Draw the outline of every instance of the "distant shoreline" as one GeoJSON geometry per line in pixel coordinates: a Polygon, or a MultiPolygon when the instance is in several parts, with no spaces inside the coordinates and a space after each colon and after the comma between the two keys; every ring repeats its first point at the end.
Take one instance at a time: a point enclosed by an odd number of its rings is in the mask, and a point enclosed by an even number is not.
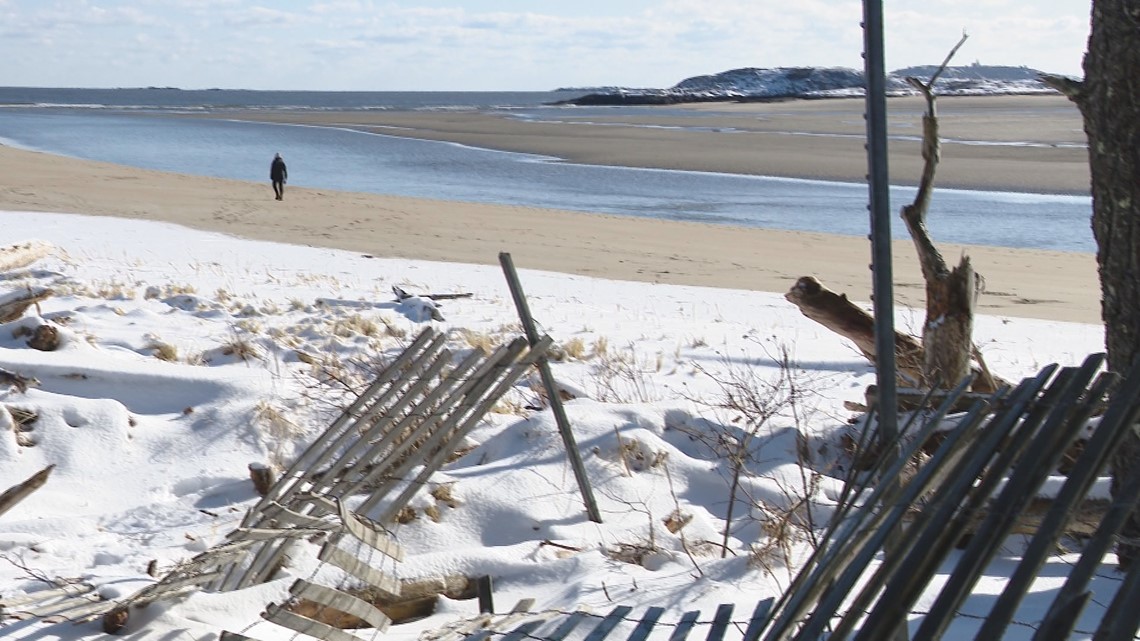
{"type": "MultiPolygon", "coordinates": [[[[394,136],[454,142],[481,148],[558,157],[578,163],[810,179],[855,183],[865,180],[866,157],[862,99],[841,99],[763,102],[704,102],[645,109],[633,114],[616,107],[612,112],[577,114],[571,109],[521,118],[516,112],[474,111],[455,112],[417,111],[248,111],[224,114],[189,114],[184,116],[347,127],[394,136]]],[[[939,98],[943,153],[936,180],[936,186],[972,190],[1088,195],[1089,186],[1087,154],[1079,112],[1066,98],[1056,95],[946,97],[939,98]]],[[[918,140],[924,103],[920,97],[897,97],[887,102],[890,115],[890,172],[892,185],[917,185],[922,165],[918,140]]]]}

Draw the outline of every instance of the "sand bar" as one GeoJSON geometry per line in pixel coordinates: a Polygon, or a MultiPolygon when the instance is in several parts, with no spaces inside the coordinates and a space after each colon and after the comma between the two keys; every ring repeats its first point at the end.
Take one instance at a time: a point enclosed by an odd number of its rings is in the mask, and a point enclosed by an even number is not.
{"type": "MultiPolygon", "coordinates": [[[[290,187],[283,202],[273,200],[270,185],[157,172],[0,147],[0,209],[78,213],[164,221],[261,240],[337,248],[383,257],[497,265],[498,252],[509,251],[517,267],[636,281],[786,292],[800,276],[815,275],[830,287],[860,302],[870,299],[869,243],[864,239],[832,235],[720,226],[506,206],[451,202],[290,187]]],[[[1099,292],[1093,255],[971,246],[968,251],[988,286],[980,307],[981,313],[1099,323],[1099,292]]],[[[895,246],[896,297],[900,304],[922,306],[923,286],[911,244],[902,241],[895,246]]],[[[943,251],[955,260],[963,248],[946,245],[943,251]]]]}
{"type": "MultiPolygon", "coordinates": [[[[350,127],[389,135],[456,142],[483,148],[545,155],[582,163],[704,171],[858,182],[865,178],[863,99],[839,99],[758,103],[718,103],[627,109],[552,110],[530,109],[522,113],[461,111],[245,112],[223,116],[253,120],[350,127]]],[[[1085,140],[1079,111],[1060,95],[944,97],[938,99],[940,130],[944,143],[936,184],[941,187],[1044,193],[1087,194],[1089,181],[1085,140]]],[[[889,100],[890,165],[891,183],[914,185],[921,171],[920,144],[924,100],[910,97],[889,100]]]]}

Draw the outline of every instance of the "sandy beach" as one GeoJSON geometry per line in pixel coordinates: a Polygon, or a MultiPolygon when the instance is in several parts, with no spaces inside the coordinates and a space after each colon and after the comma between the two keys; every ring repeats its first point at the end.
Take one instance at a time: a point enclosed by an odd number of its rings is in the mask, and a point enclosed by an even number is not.
{"type": "MultiPolygon", "coordinates": [[[[375,256],[496,265],[499,251],[509,251],[518,267],[625,280],[785,292],[803,275],[814,275],[831,288],[861,302],[870,299],[869,243],[865,239],[822,234],[756,229],[289,187],[284,202],[274,201],[269,185],[149,171],[0,147],[0,210],[65,212],[157,220],[263,240],[344,249],[375,256]]],[[[261,114],[257,118],[345,124],[404,135],[555,156],[586,162],[852,180],[863,176],[860,100],[702,106],[702,130],[671,128],[666,115],[658,126],[645,126],[645,116],[629,126],[523,122],[490,114],[436,112],[261,114]],[[745,125],[772,130],[738,135],[715,130],[739,130],[745,125]],[[764,145],[743,144],[751,137],[764,145]]],[[[951,160],[949,150],[939,173],[939,185],[1024,191],[1083,192],[1088,178],[1078,119],[1059,97],[1021,97],[942,101],[945,136],[968,140],[1035,141],[1042,144],[978,145],[949,143],[955,154],[970,152],[972,160],[951,160]],[[1026,104],[1040,121],[1024,116],[1026,104]]],[[[1099,288],[1092,254],[945,245],[943,251],[951,261],[966,251],[988,283],[980,313],[1099,323],[1099,288]]],[[[922,306],[923,286],[912,246],[902,241],[895,245],[896,299],[902,305],[922,306]]],[[[896,140],[891,173],[902,183],[903,164],[918,164],[907,140],[896,140]]],[[[891,127],[905,132],[921,107],[901,101],[891,127]]]]}
{"type": "MultiPolygon", "coordinates": [[[[258,112],[211,116],[287,123],[343,126],[390,135],[455,142],[477,147],[550,156],[582,163],[859,182],[865,179],[866,167],[864,105],[862,98],[829,100],[693,104],[682,107],[642,108],[633,113],[619,109],[591,109],[580,115],[562,110],[531,117],[469,111],[258,112]]],[[[937,101],[943,149],[936,185],[949,188],[1050,193],[1087,194],[1089,185],[1085,138],[1078,110],[1065,98],[1058,95],[942,97],[937,101]]],[[[915,185],[922,169],[919,140],[925,102],[916,96],[889,100],[890,172],[892,184],[915,185]]]]}

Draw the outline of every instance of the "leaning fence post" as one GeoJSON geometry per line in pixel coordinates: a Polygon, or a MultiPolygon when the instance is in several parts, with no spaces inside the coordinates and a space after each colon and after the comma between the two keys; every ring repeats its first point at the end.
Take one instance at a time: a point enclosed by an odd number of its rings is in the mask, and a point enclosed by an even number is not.
{"type": "MultiPolygon", "coordinates": [[[[572,467],[590,520],[601,524],[602,519],[591,489],[581,457],[546,357],[542,355],[536,363],[572,467]]],[[[540,340],[510,254],[506,252],[500,252],[499,258],[528,341],[533,346],[540,340]]]]}

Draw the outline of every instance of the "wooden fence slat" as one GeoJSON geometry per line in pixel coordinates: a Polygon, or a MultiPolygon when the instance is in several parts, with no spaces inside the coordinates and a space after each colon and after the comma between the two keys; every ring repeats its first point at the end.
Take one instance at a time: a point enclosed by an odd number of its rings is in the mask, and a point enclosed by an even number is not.
{"type": "MultiPolygon", "coordinates": [[[[1112,452],[1129,432],[1115,427],[1116,415],[1124,414],[1136,416],[1136,404],[1132,402],[1126,410],[1123,403],[1118,402],[1111,405],[1081,453],[1029,544],[1021,555],[1021,560],[979,630],[979,638],[997,638],[1008,625],[1027,592],[1030,585],[1061,536],[1073,510],[1088,493],[1112,452]]],[[[1106,373],[1088,396],[1081,412],[1073,419],[1085,423],[1094,404],[1100,401],[1115,375],[1106,373]]]]}
{"type": "MultiPolygon", "coordinates": [[[[766,640],[780,639],[783,632],[793,626],[822,595],[823,591],[877,531],[881,530],[881,523],[890,517],[890,510],[857,509],[851,501],[847,506],[839,509],[831,520],[819,546],[774,606],[774,620],[766,640]]],[[[932,434],[959,394],[965,390],[973,377],[966,377],[929,420],[923,423],[910,446],[905,447],[897,458],[881,457],[852,492],[852,496],[859,496],[869,490],[869,496],[863,501],[863,505],[895,505],[902,502],[892,499],[906,488],[919,487],[920,477],[915,477],[908,485],[872,483],[877,478],[898,478],[904,467],[921,445],[932,434]]],[[[951,432],[927,465],[933,472],[939,464],[952,467],[949,457],[960,439],[976,439],[976,432],[970,428],[982,423],[988,403],[977,401],[951,432]]],[[[1005,395],[1003,391],[993,395],[995,399],[1005,395]]]]}
{"type": "Polygon", "coordinates": [[[381,553],[401,562],[404,558],[403,548],[377,527],[365,521],[349,510],[344,502],[339,501],[339,515],[346,529],[357,539],[381,553]]]}
{"type": "Polygon", "coordinates": [[[318,560],[329,563],[345,571],[354,577],[383,592],[389,597],[396,597],[400,595],[401,585],[399,580],[373,567],[337,546],[335,541],[330,541],[323,545],[318,555],[318,560]]]}
{"type": "Polygon", "coordinates": [[[387,446],[389,439],[394,438],[399,434],[392,429],[394,425],[415,416],[410,413],[405,416],[405,412],[428,385],[433,383],[446,366],[450,364],[452,352],[443,349],[424,370],[416,374],[410,387],[402,392],[392,405],[382,408],[381,416],[363,432],[362,437],[328,468],[323,471],[320,479],[313,481],[311,491],[340,496],[345,496],[353,492],[341,480],[342,472],[353,463],[377,458],[387,446]]]}
{"type": "Polygon", "coordinates": [[[670,636],[669,641],[685,641],[700,615],[700,611],[691,611],[685,613],[680,620],[670,636]]]}
{"type": "Polygon", "coordinates": [[[45,623],[56,623],[62,621],[82,622],[101,615],[116,607],[116,602],[107,600],[90,600],[82,598],[73,599],[74,603],[71,608],[58,611],[44,618],[45,623]]]}
{"type": "MultiPolygon", "coordinates": [[[[461,412],[448,419],[457,418],[462,421],[453,429],[439,430],[436,434],[442,442],[445,435],[448,442],[454,443],[465,437],[490,408],[514,383],[550,346],[552,339],[547,335],[523,357],[512,364],[503,364],[496,373],[499,381],[488,390],[482,385],[490,385],[491,381],[486,376],[473,391],[478,394],[472,398],[466,398],[460,408],[461,412]]],[[[439,442],[426,447],[438,452],[423,464],[423,469],[382,514],[380,522],[387,522],[406,504],[426,481],[444,462],[450,452],[439,442]]],[[[526,339],[512,340],[510,360],[514,359],[518,352],[527,347],[526,339]]],[[[380,492],[376,492],[362,503],[361,509],[366,512],[382,498],[380,492]]]]}
{"type": "Polygon", "coordinates": [[[648,637],[656,623],[665,612],[664,608],[654,606],[647,609],[646,613],[626,641],[644,641],[648,637]]]}
{"type": "Polygon", "coordinates": [[[273,605],[261,615],[266,620],[294,631],[328,641],[361,641],[360,638],[334,627],[304,617],[291,612],[277,605],[273,605]]]}
{"type": "Polygon", "coordinates": [[[537,619],[539,620],[529,621],[518,626],[515,629],[503,636],[502,641],[520,641],[529,636],[540,627],[547,622],[548,619],[537,619]]]}
{"type": "Polygon", "coordinates": [[[561,641],[573,631],[590,613],[581,610],[577,610],[568,616],[555,630],[545,637],[545,641],[561,641]]]}
{"type": "MultiPolygon", "coordinates": [[[[922,511],[924,527],[911,529],[903,540],[908,547],[906,551],[888,557],[886,562],[876,573],[875,578],[863,587],[856,603],[865,605],[881,589],[882,594],[860,628],[859,639],[883,639],[895,629],[900,618],[905,616],[957,540],[971,515],[976,514],[993,491],[1001,476],[994,470],[1007,468],[1016,448],[998,448],[1019,426],[1032,427],[1023,420],[1023,416],[1058,367],[1050,365],[1034,378],[1024,380],[1012,394],[1010,403],[991,420],[978,440],[956,465],[948,482],[939,487],[922,511]],[[905,572],[897,572],[898,568],[906,568],[905,572]],[[993,461],[995,451],[999,460],[993,461]],[[868,631],[879,625],[874,633],[868,631]]],[[[841,602],[847,599],[851,583],[832,591],[826,614],[818,609],[802,633],[804,639],[821,634],[841,602]]],[[[863,616],[863,609],[858,605],[852,605],[834,632],[840,637],[849,632],[863,616]]],[[[1058,375],[1058,380],[1072,375],[1070,368],[1058,375]]]]}
{"type": "Polygon", "coordinates": [[[1140,607],[1136,606],[1140,598],[1140,566],[1132,566],[1128,572],[1123,583],[1118,587],[1117,592],[1102,618],[1094,637],[1094,641],[1112,641],[1134,638],[1140,625],[1140,607]]]}
{"type": "Polygon", "coordinates": [[[1066,641],[1075,625],[1078,618],[1092,596],[1091,592],[1086,591],[1062,602],[1056,601],[1052,604],[1046,618],[1039,626],[1033,637],[1032,641],[1066,641]]]}
{"type": "Polygon", "coordinates": [[[333,528],[326,529],[306,528],[239,528],[233,532],[232,536],[242,538],[240,540],[281,542],[286,539],[306,538],[313,535],[326,533],[333,528]]]}
{"type": "Polygon", "coordinates": [[[628,606],[616,606],[609,614],[605,616],[589,634],[582,641],[601,641],[632,611],[632,607],[628,606]]]}
{"type": "Polygon", "coordinates": [[[747,627],[743,635],[742,641],[757,641],[767,622],[773,605],[775,601],[773,597],[758,602],[754,610],[747,627]]]}
{"type": "Polygon", "coordinates": [[[716,612],[712,626],[707,637],[707,641],[722,641],[729,625],[734,608],[734,604],[728,603],[719,605],[716,612]]]}
{"type": "MultiPolygon", "coordinates": [[[[1036,425],[1027,418],[1015,440],[1026,442],[1022,446],[1006,445],[997,458],[1001,463],[1003,454],[1011,450],[1006,469],[1012,471],[984,517],[922,621],[916,634],[918,638],[940,638],[1003,542],[1021,512],[1051,471],[1056,467],[1069,444],[1084,427],[1084,421],[1068,421],[1074,407],[1085,393],[1089,384],[1104,360],[1103,354],[1088,357],[1072,377],[1061,386],[1060,393],[1038,406],[1043,416],[1036,425]]],[[[1093,401],[1086,399],[1090,415],[1093,401]]],[[[985,486],[988,479],[983,479],[979,487],[985,486]]]]}
{"type": "Polygon", "coordinates": [[[120,601],[120,605],[124,604],[145,605],[167,595],[177,592],[190,587],[195,587],[210,582],[224,573],[220,569],[209,572],[192,574],[175,579],[173,574],[169,575],[160,581],[144,588],[127,599],[120,601]]]}
{"type": "Polygon", "coordinates": [[[357,416],[386,386],[390,384],[397,374],[427,346],[428,350],[441,346],[445,337],[429,327],[419,334],[410,346],[406,349],[382,371],[365,392],[356,399],[338,417],[291,465],[267,494],[247,515],[243,525],[249,526],[258,518],[263,507],[285,495],[310,474],[319,469],[319,458],[333,455],[339,444],[353,435],[353,430],[345,429],[357,416]]]}
{"type": "Polygon", "coordinates": [[[55,615],[93,603],[99,603],[100,605],[113,606],[112,602],[100,600],[97,596],[91,599],[91,595],[82,595],[47,604],[41,604],[23,611],[34,617],[41,618],[55,615]]]}
{"type": "Polygon", "coordinates": [[[331,529],[336,527],[336,523],[331,523],[320,516],[301,513],[274,501],[263,512],[264,521],[274,522],[278,525],[315,529],[331,529]]]}
{"type": "Polygon", "coordinates": [[[95,589],[93,585],[86,583],[70,583],[58,587],[34,592],[18,597],[9,597],[0,599],[0,611],[15,608],[30,603],[42,602],[57,597],[72,597],[89,593],[95,589]]]}
{"type": "MultiPolygon", "coordinates": [[[[525,339],[517,339],[508,344],[499,346],[477,366],[474,372],[456,386],[420,424],[408,435],[407,439],[389,453],[389,460],[402,460],[398,465],[378,466],[367,476],[358,480],[356,484],[346,491],[354,492],[381,478],[394,479],[380,484],[360,506],[360,511],[367,513],[394,488],[405,473],[438,448],[443,447],[441,440],[454,430],[454,426],[461,420],[464,410],[463,401],[473,394],[483,394],[500,372],[496,368],[502,360],[514,361],[525,344],[525,339]],[[417,450],[413,455],[410,451],[413,447],[417,450]]],[[[383,516],[380,521],[385,522],[403,506],[403,498],[395,500],[383,516]]]]}
{"type": "MultiPolygon", "coordinates": [[[[366,416],[383,409],[384,404],[402,389],[401,377],[415,377],[420,371],[421,363],[443,347],[446,337],[427,328],[391,363],[385,368],[365,393],[355,400],[314,443],[310,445],[254,508],[249,511],[242,523],[245,528],[265,521],[260,511],[272,501],[278,501],[284,504],[319,472],[325,461],[337,455],[343,445],[356,437],[356,442],[337,460],[348,460],[352,449],[362,447],[363,438],[353,427],[362,413],[366,416]]],[[[223,591],[244,588],[261,580],[274,568],[282,555],[281,547],[268,543],[259,548],[243,571],[237,564],[231,566],[229,573],[214,584],[215,589],[223,591]]]]}
{"type": "MultiPolygon", "coordinates": [[[[813,571],[810,579],[798,584],[802,587],[786,603],[765,638],[769,640],[778,639],[802,617],[810,615],[816,618],[814,625],[824,626],[882,547],[893,528],[902,521],[910,504],[945,478],[954,478],[969,461],[963,461],[959,453],[973,446],[983,434],[977,427],[984,420],[986,404],[980,403],[975,405],[949,434],[932,457],[908,484],[895,484],[899,492],[879,494],[879,504],[890,506],[890,509],[862,509],[853,519],[853,526],[849,528],[837,527],[831,535],[838,542],[813,571]]],[[[924,437],[920,435],[889,470],[899,470],[913,456],[924,437]]],[[[898,555],[891,556],[879,571],[886,572],[892,560],[897,560],[905,550],[900,550],[898,555]]],[[[858,597],[869,599],[874,593],[864,589],[858,597]]],[[[927,424],[919,433],[926,434],[935,425],[927,424]]],[[[863,505],[875,505],[869,498],[863,505]]],[[[818,628],[804,638],[819,632],[818,628]]]]}
{"type": "Polygon", "coordinates": [[[356,617],[368,623],[379,632],[386,630],[390,622],[389,618],[370,603],[349,594],[327,587],[309,582],[298,578],[290,588],[290,593],[297,597],[307,599],[327,607],[332,608],[356,617]]]}

